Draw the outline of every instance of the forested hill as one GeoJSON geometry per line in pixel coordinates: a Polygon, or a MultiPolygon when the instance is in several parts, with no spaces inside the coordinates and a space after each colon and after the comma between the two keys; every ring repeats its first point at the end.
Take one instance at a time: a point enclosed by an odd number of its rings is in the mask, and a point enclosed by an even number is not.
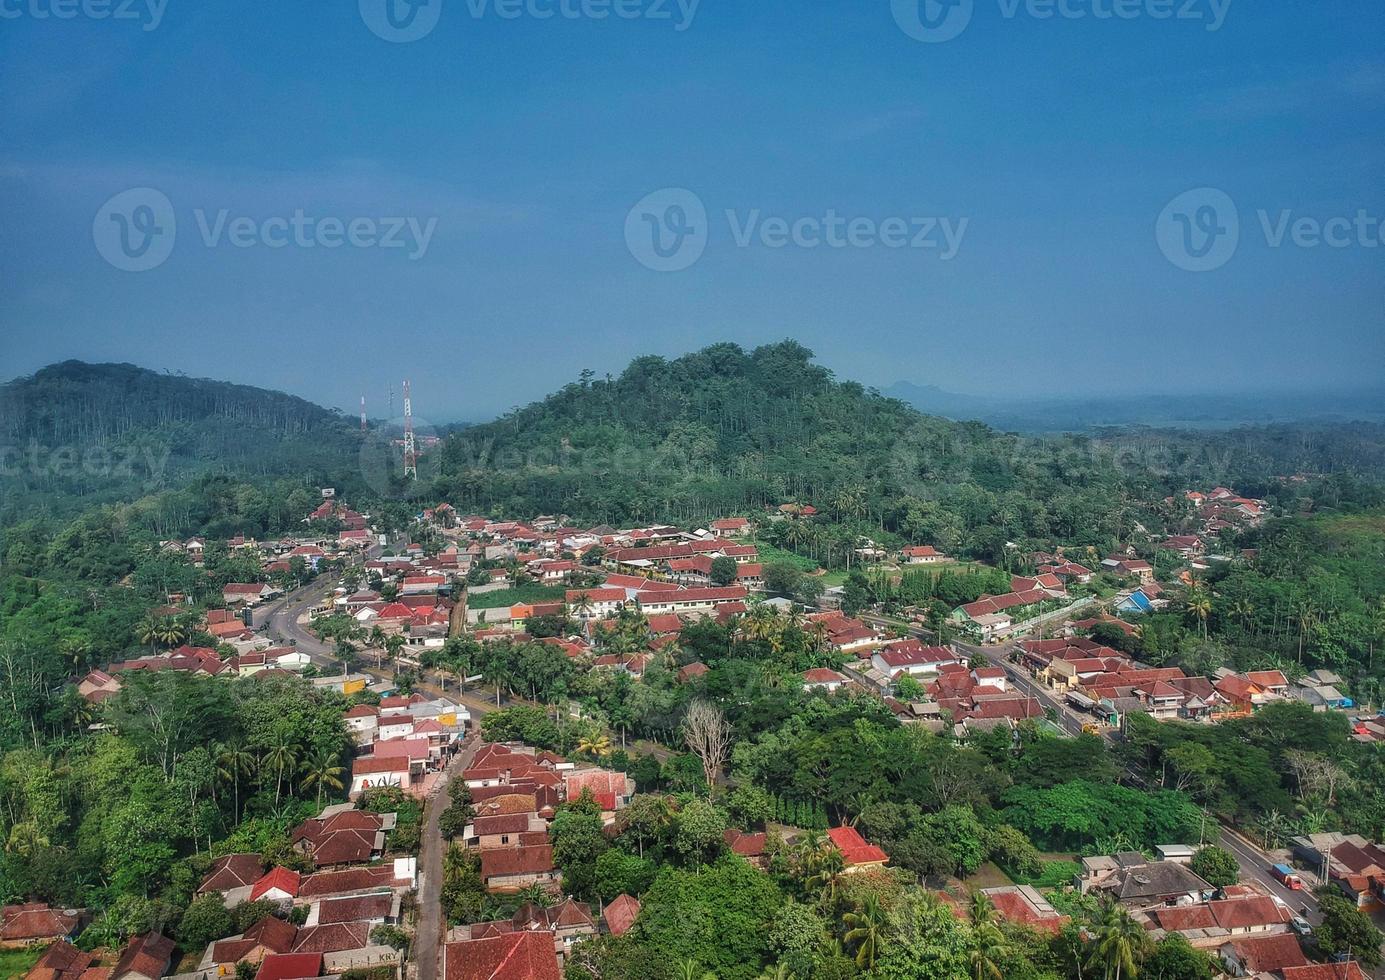
{"type": "Polygon", "coordinates": [[[70,360],[0,386],[0,489],[4,490],[3,517],[39,508],[61,511],[69,506],[125,499],[175,484],[196,473],[219,472],[245,477],[329,473],[351,462],[358,445],[354,424],[331,411],[292,395],[226,382],[163,374],[126,364],[91,364],[70,360]]]}
{"type": "Polygon", "coordinates": [[[695,520],[792,501],[812,504],[832,517],[928,540],[960,541],[983,555],[1011,540],[1052,537],[1108,543],[1140,518],[1141,506],[1193,485],[1225,483],[1259,496],[1276,497],[1283,488],[1279,475],[1307,472],[1348,480],[1355,476],[1378,477],[1385,464],[1381,426],[1249,429],[1212,433],[1135,429],[1030,438],[930,416],[853,382],[839,382],[806,348],[791,340],[748,351],[726,342],[672,360],[651,356],[637,358],[617,377],[596,378],[591,372],[547,398],[492,422],[453,435],[430,463],[439,496],[466,508],[513,514],[552,512],[612,522],[695,520]]]}
{"type": "Polygon", "coordinates": [[[933,496],[949,487],[966,485],[1043,500],[1040,484],[1073,485],[1102,482],[1089,460],[1075,460],[1072,472],[1035,471],[1025,442],[978,425],[932,418],[852,382],[839,382],[799,343],[787,341],[749,351],[724,343],[672,360],[651,356],[636,358],[618,378],[595,379],[590,372],[548,398],[493,422],[450,437],[439,459],[442,487],[461,505],[508,508],[517,513],[552,510],[613,521],[691,519],[795,500],[866,521],[888,520],[910,496],[933,496]]]}

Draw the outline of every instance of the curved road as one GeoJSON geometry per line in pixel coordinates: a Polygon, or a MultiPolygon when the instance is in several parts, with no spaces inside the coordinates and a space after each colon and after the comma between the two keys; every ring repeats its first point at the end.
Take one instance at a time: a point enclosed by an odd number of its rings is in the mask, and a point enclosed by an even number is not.
{"type": "MultiPolygon", "coordinates": [[[[1268,870],[1276,861],[1227,824],[1220,822],[1221,834],[1219,843],[1234,854],[1241,868],[1243,880],[1254,880],[1264,887],[1269,894],[1280,899],[1296,916],[1301,914],[1304,905],[1309,913],[1305,916],[1312,925],[1320,924],[1319,903],[1308,890],[1297,891],[1286,888],[1268,870]]],[[[1083,721],[1055,692],[1032,679],[1023,668],[1010,663],[1008,657],[1015,648],[1013,641],[989,647],[958,642],[953,645],[968,655],[983,657],[992,664],[1006,669],[1010,684],[1022,694],[1039,699],[1046,707],[1054,709],[1060,728],[1073,736],[1081,734],[1083,721]]],[[[895,625],[891,621],[864,613],[861,618],[878,625],[895,625]]],[[[925,631],[911,625],[909,629],[910,635],[922,639],[926,638],[925,631]]],[[[1115,732],[1105,732],[1104,737],[1114,742],[1115,732]]]]}

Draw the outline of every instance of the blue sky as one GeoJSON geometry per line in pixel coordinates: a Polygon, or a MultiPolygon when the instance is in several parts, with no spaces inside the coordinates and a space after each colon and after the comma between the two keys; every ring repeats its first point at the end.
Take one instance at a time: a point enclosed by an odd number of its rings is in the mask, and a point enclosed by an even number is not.
{"type": "Polygon", "coordinates": [[[1385,249],[1369,221],[1385,216],[1385,10],[1376,0],[1338,0],[1329,6],[1214,0],[1067,0],[1068,16],[1043,17],[1043,0],[976,0],[964,32],[946,43],[922,43],[901,29],[890,0],[803,2],[700,0],[693,15],[658,0],[621,0],[637,18],[596,20],[572,0],[573,16],[536,17],[559,0],[525,0],[506,18],[487,0],[431,0],[437,23],[421,40],[392,44],[373,33],[355,0],[293,3],[165,0],[156,24],[144,0],[126,8],[144,19],[89,17],[91,0],[0,0],[0,377],[22,374],[59,359],[117,360],[285,389],[353,412],[362,392],[381,416],[388,386],[410,377],[424,419],[480,418],[540,396],[586,369],[616,372],[636,353],[675,354],[726,338],[750,345],[793,335],[841,375],[882,387],[901,379],[972,393],[1199,392],[1378,385],[1385,354],[1385,249]],[[1191,273],[1160,250],[1166,204],[1195,187],[1221,190],[1240,220],[1239,244],[1217,269],[1191,273]],[[122,271],[96,246],[107,200],[132,188],[153,188],[167,199],[178,231],[165,260],[147,272],[122,271]],[[705,209],[700,258],[679,272],[648,269],[625,236],[632,206],[664,188],[686,189],[705,209]],[[425,245],[402,225],[405,248],[269,246],[297,210],[308,220],[359,220],[383,238],[396,217],[433,230],[425,245]],[[830,214],[863,221],[859,246],[776,247],[767,218],[818,230],[830,214]],[[908,247],[885,247],[887,218],[905,223],[908,247]],[[951,258],[939,246],[943,226],[963,231],[951,258]],[[1314,242],[1313,229],[1335,219],[1334,246],[1314,242]],[[248,221],[244,248],[230,243],[230,223],[248,221]],[[79,7],[72,20],[46,16],[64,1],[79,7]]]}

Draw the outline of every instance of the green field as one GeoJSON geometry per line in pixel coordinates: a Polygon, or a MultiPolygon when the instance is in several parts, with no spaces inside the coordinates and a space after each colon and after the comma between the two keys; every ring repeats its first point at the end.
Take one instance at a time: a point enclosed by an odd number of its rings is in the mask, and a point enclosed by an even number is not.
{"type": "Polygon", "coordinates": [[[566,587],[545,586],[534,583],[524,583],[519,586],[480,594],[468,593],[468,609],[493,609],[508,608],[519,603],[540,603],[562,601],[566,594],[566,587]]]}
{"type": "Polygon", "coordinates": [[[0,949],[0,977],[4,980],[12,980],[23,976],[27,973],[42,954],[46,947],[37,946],[20,949],[0,949]]]}
{"type": "Polygon", "coordinates": [[[752,539],[748,543],[753,544],[757,549],[759,563],[781,563],[794,565],[804,572],[809,573],[815,571],[820,567],[817,562],[811,559],[761,541],[752,539]]]}

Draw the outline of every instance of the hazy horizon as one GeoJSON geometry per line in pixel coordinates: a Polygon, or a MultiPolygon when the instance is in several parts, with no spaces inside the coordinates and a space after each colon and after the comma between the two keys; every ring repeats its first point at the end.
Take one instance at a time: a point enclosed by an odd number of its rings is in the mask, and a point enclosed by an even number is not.
{"type": "Polygon", "coordinates": [[[576,0],[548,18],[549,2],[425,1],[411,34],[376,17],[390,0],[269,12],[222,0],[125,4],[144,20],[38,17],[48,0],[32,0],[0,30],[0,258],[8,277],[0,302],[0,373],[22,375],[64,358],[134,363],[291,391],[353,413],[363,392],[372,413],[385,414],[386,386],[412,379],[419,411],[440,418],[482,418],[546,395],[583,369],[617,372],[637,353],[675,355],[726,339],[751,347],[792,335],[841,376],[883,389],[903,380],[968,395],[1333,390],[1375,385],[1385,359],[1380,234],[1385,62],[1378,49],[1385,7],[1356,4],[1347,14],[1214,0],[1124,4],[1119,18],[1100,0],[1046,6],[1021,0],[959,0],[967,19],[930,35],[914,0],[822,5],[631,2],[635,16],[599,19],[576,0]]]}

